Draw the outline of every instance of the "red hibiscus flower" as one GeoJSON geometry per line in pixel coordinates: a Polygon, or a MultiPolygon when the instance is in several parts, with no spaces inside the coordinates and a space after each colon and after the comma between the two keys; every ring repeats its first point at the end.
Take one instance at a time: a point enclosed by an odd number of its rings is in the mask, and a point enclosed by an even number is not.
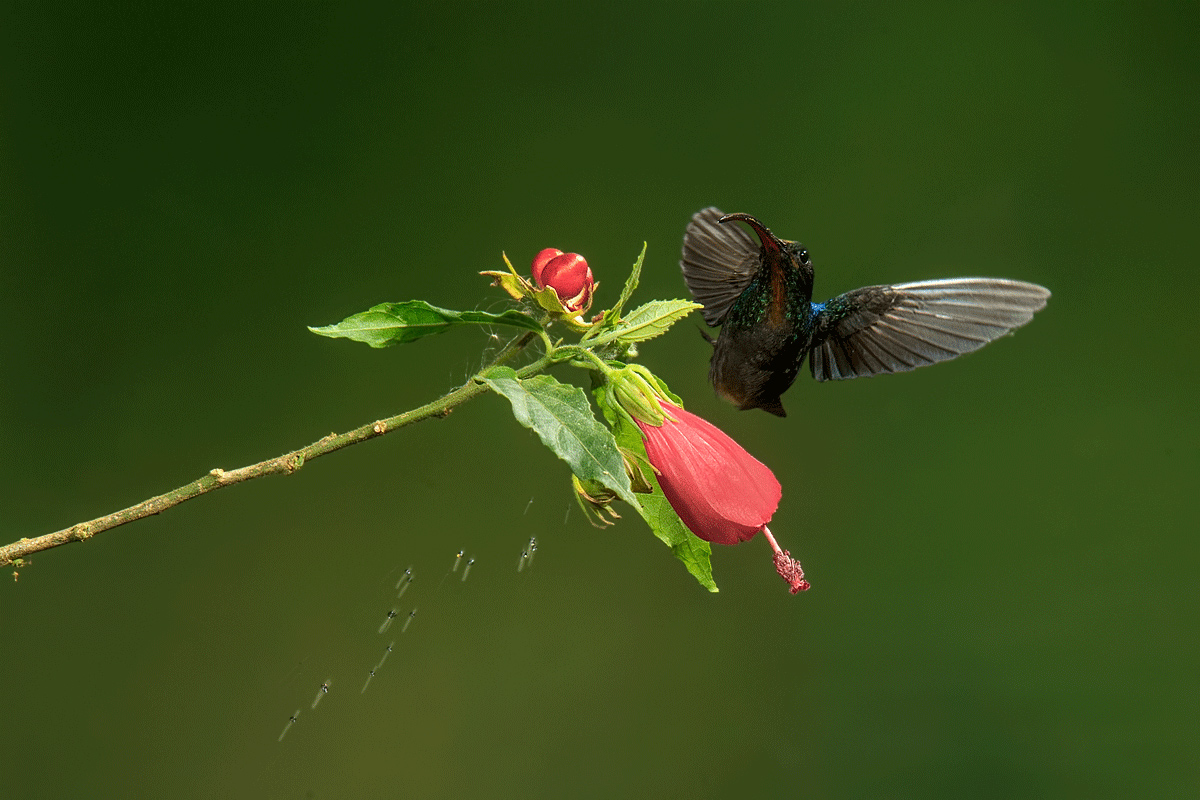
{"type": "Polygon", "coordinates": [[[766,525],[773,515],[781,498],[781,487],[771,470],[752,456],[722,431],[705,420],[659,398],[665,419],[658,425],[631,414],[642,432],[648,459],[655,469],[663,493],[684,524],[699,538],[717,544],[732,545],[752,538],[762,530],[773,549],[776,570],[788,583],[792,594],[810,588],[799,563],[780,547],[766,525]]]}

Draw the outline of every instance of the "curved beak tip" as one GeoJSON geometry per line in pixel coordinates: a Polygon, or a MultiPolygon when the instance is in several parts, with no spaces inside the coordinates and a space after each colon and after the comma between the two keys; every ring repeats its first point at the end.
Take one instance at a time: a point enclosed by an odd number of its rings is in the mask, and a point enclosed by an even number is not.
{"type": "Polygon", "coordinates": [[[718,220],[719,224],[729,221],[742,221],[749,225],[755,231],[763,248],[773,251],[782,251],[783,243],[764,225],[757,219],[746,213],[732,213],[725,215],[718,220]]]}

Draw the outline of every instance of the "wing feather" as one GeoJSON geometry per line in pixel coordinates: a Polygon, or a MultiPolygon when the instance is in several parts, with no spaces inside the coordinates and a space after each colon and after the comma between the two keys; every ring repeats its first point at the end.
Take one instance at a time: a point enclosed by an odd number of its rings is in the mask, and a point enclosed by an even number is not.
{"type": "Polygon", "coordinates": [[[760,246],[740,225],[722,225],[717,222],[725,213],[714,207],[708,207],[694,214],[686,230],[683,242],[681,267],[685,281],[695,300],[704,306],[702,313],[706,323],[710,326],[721,325],[734,302],[749,283],[758,267],[760,246]]]}
{"type": "Polygon", "coordinates": [[[971,352],[1029,322],[1034,314],[1045,306],[1050,294],[1044,287],[1025,282],[990,278],[955,278],[864,288],[839,296],[819,308],[810,365],[815,379],[825,381],[911,370],[971,352]]]}

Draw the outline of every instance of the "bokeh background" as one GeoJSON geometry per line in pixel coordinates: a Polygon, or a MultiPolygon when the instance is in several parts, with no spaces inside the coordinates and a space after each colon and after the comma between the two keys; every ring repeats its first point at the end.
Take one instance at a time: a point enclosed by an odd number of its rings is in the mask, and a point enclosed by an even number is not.
{"type": "Polygon", "coordinates": [[[1196,4],[800,4],[384,5],[350,11],[323,4],[117,4],[101,8],[18,3],[0,10],[0,302],[3,308],[0,498],[4,542],[48,532],[136,503],[218,468],[239,467],[429,401],[462,382],[495,344],[486,331],[462,330],[385,352],[308,333],[378,302],[421,298],[449,308],[503,309],[503,297],[476,274],[551,246],[586,254],[610,304],[644,240],[649,250],[638,301],[686,296],[676,263],[687,218],[705,204],[754,214],[813,253],[819,298],[871,283],[976,274],[1028,279],[1052,288],[1050,306],[1018,334],[949,364],[898,376],[818,386],[805,373],[787,396],[788,419],[735,411],[712,396],[697,316],[641,349],[643,363],[777,472],[785,497],[771,528],[807,568],[813,591],[789,597],[761,539],[713,555],[720,594],[705,593],[631,512],[614,530],[591,529],[571,501],[567,470],[491,396],[450,415],[312,462],[295,475],[245,483],[82,543],[44,553],[0,587],[0,673],[5,797],[1196,797],[1200,792],[1195,305],[1198,204],[1196,4]],[[403,637],[375,632],[391,605],[422,610],[403,637]],[[461,547],[477,560],[468,581],[441,580],[461,547]],[[517,573],[518,556],[531,534],[541,543],[532,571],[517,573]],[[359,689],[391,637],[399,644],[364,695],[359,689]],[[409,564],[418,577],[399,603],[392,584],[409,564]]]}

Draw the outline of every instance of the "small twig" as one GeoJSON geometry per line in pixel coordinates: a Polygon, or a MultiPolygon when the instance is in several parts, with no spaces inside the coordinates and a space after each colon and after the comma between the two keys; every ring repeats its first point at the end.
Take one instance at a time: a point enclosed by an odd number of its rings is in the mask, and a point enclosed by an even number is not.
{"type": "MultiPolygon", "coordinates": [[[[185,501],[230,485],[272,474],[292,474],[312,459],[385,434],[410,424],[434,417],[446,417],[455,406],[489,390],[480,377],[490,369],[508,361],[527,345],[537,334],[531,331],[508,344],[494,360],[464,384],[438,400],[412,410],[368,424],[342,434],[332,433],[307,446],[280,456],[234,470],[213,469],[206,475],[190,483],[122,510],[48,534],[34,538],[23,538],[0,549],[0,568],[34,553],[73,542],[86,540],[99,533],[166,510],[185,501]]],[[[545,356],[517,371],[521,378],[542,370],[552,362],[549,356],[545,356]]]]}

